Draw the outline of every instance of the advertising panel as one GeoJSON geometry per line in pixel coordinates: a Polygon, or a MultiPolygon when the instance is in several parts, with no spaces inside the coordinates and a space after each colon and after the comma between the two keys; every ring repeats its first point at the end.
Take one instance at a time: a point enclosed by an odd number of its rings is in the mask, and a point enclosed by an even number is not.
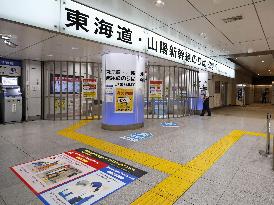
{"type": "Polygon", "coordinates": [[[118,113],[133,113],[134,105],[134,89],[132,88],[116,87],[115,98],[115,112],[118,113]]]}
{"type": "Polygon", "coordinates": [[[160,98],[162,97],[163,87],[163,81],[161,80],[150,80],[149,83],[149,97],[152,98],[160,98]]]}
{"type": "Polygon", "coordinates": [[[97,97],[97,80],[95,79],[85,78],[83,79],[82,80],[82,90],[83,98],[88,99],[96,99],[97,97]]]}

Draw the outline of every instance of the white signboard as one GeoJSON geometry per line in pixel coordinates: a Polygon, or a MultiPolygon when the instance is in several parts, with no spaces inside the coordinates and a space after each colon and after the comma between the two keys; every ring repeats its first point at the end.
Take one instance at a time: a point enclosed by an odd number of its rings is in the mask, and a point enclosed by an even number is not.
{"type": "Polygon", "coordinates": [[[67,34],[103,43],[137,51],[145,52],[145,36],[144,29],[138,26],[132,24],[125,21],[91,8],[70,0],[64,0],[65,4],[62,4],[61,13],[61,27],[65,29],[60,32],[63,32],[67,34]]]}
{"type": "Polygon", "coordinates": [[[234,78],[234,70],[209,58],[186,47],[148,30],[122,20],[94,9],[70,0],[66,0],[61,9],[61,25],[64,29],[60,32],[99,42],[108,44],[149,54],[155,56],[191,66],[207,71],[234,78]]]}
{"type": "Polygon", "coordinates": [[[0,8],[0,18],[6,19],[38,27],[43,28],[94,41],[144,53],[154,56],[195,67],[199,69],[226,76],[233,78],[235,77],[235,71],[231,68],[184,46],[146,29],[92,8],[71,0],[12,0],[2,0],[0,8]]]}

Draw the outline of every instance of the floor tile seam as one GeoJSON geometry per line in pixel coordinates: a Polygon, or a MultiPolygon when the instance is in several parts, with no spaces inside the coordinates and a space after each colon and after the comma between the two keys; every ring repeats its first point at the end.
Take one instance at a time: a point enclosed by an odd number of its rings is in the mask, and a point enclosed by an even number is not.
{"type": "Polygon", "coordinates": [[[237,167],[237,169],[234,174],[233,174],[231,178],[225,187],[225,188],[221,195],[219,199],[218,199],[216,204],[218,204],[221,199],[224,195],[226,191],[227,191],[231,184],[231,183],[235,177],[237,173],[238,173],[240,169],[237,167]]]}
{"type": "Polygon", "coordinates": [[[6,201],[4,199],[1,194],[1,191],[0,193],[0,203],[1,201],[5,204],[3,205],[7,205],[6,201]]]}
{"type": "Polygon", "coordinates": [[[30,154],[29,153],[25,151],[23,146],[20,146],[14,143],[7,139],[3,136],[1,137],[7,142],[14,146],[15,146],[15,148],[19,151],[23,152],[26,156],[31,157],[33,159],[35,159],[35,157],[30,154]]]}

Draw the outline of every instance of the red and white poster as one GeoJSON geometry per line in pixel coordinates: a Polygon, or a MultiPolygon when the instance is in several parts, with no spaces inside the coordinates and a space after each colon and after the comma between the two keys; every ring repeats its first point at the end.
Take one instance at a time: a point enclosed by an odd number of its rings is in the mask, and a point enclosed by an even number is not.
{"type": "Polygon", "coordinates": [[[89,78],[86,78],[82,79],[82,90],[83,98],[88,99],[96,99],[97,97],[97,81],[98,80],[89,78]]]}
{"type": "Polygon", "coordinates": [[[149,97],[152,98],[160,98],[162,97],[163,85],[163,81],[161,80],[150,80],[149,83],[149,97]]]}

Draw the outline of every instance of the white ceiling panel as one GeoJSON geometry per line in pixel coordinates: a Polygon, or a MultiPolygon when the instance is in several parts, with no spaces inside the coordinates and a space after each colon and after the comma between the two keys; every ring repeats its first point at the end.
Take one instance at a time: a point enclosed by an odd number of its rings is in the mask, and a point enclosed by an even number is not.
{"type": "Polygon", "coordinates": [[[245,42],[237,44],[235,44],[235,49],[236,47],[239,52],[240,53],[246,53],[251,52],[249,53],[255,52],[268,50],[268,47],[266,42],[263,38],[262,40],[258,40],[254,41],[245,42]]]}
{"type": "Polygon", "coordinates": [[[270,44],[270,49],[273,50],[274,50],[274,36],[268,39],[269,46],[270,44]]]}
{"type": "Polygon", "coordinates": [[[215,12],[229,9],[252,3],[252,0],[190,0],[191,3],[198,9],[203,13],[206,14],[215,13],[215,12]]]}
{"type": "Polygon", "coordinates": [[[204,45],[219,46],[223,46],[227,44],[231,44],[227,39],[210,24],[207,20],[203,18],[199,18],[194,20],[181,23],[174,25],[175,29],[189,36],[193,39],[203,44],[204,45]],[[204,39],[202,33],[206,34],[204,39]]]}
{"type": "Polygon", "coordinates": [[[258,13],[259,17],[260,17],[263,28],[267,37],[274,36],[274,27],[273,23],[274,17],[274,0],[267,0],[259,4],[256,4],[256,6],[258,13]]]}
{"type": "Polygon", "coordinates": [[[18,24],[16,24],[4,21],[0,21],[0,34],[12,35],[11,43],[12,42],[18,45],[16,48],[12,48],[8,46],[1,40],[0,41],[0,48],[1,46],[0,52],[0,56],[4,56],[14,52],[19,51],[25,48],[45,40],[56,35],[47,31],[36,29],[18,24]]]}
{"type": "Polygon", "coordinates": [[[188,2],[184,0],[179,0],[165,1],[164,0],[165,4],[163,8],[156,7],[153,0],[125,0],[140,9],[153,16],[158,19],[167,24],[171,24],[180,21],[200,16],[202,15],[194,9],[188,2]]]}
{"type": "Polygon", "coordinates": [[[251,6],[248,6],[220,13],[208,16],[208,19],[219,29],[233,42],[235,43],[239,42],[243,42],[252,40],[263,39],[264,37],[261,27],[254,8],[253,5],[249,5],[251,6]],[[242,15],[244,19],[229,23],[225,23],[222,19],[233,17],[238,15],[242,15]]]}
{"type": "MultiPolygon", "coordinates": [[[[92,0],[77,0],[77,3],[78,2],[91,7],[112,15],[127,21],[143,27],[149,29],[156,27],[160,27],[164,25],[161,22],[139,10],[135,8],[129,4],[121,0],[92,0]]],[[[148,13],[151,15],[150,11],[148,13]]]]}

